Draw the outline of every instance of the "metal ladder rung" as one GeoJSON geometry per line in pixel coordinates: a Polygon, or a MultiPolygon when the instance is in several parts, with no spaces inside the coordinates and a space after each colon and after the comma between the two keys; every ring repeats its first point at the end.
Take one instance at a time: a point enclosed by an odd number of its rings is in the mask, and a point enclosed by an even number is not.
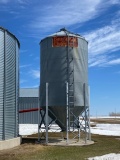
{"type": "Polygon", "coordinates": [[[69,114],[70,118],[69,116],[70,120],[69,121],[71,124],[74,123],[74,117],[73,113],[75,105],[74,107],[74,59],[73,55],[70,55],[69,57],[69,50],[66,52],[68,52],[68,56],[66,58],[68,69],[67,67],[68,81],[68,95],[69,99],[68,103],[69,107],[69,111],[70,115],[69,114]]]}

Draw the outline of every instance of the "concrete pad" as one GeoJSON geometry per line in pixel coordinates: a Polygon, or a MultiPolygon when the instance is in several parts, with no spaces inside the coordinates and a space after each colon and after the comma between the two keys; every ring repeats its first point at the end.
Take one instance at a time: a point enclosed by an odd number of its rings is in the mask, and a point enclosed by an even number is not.
{"type": "MultiPolygon", "coordinates": [[[[46,145],[59,146],[81,146],[94,144],[94,141],[87,140],[85,144],[85,140],[79,139],[81,140],[69,139],[68,144],[66,140],[60,139],[54,140],[56,139],[49,139],[48,144],[46,145]]],[[[46,141],[42,142],[45,143],[45,142],[46,141]]]]}
{"type": "Polygon", "coordinates": [[[20,145],[22,140],[21,137],[16,137],[18,138],[15,138],[7,140],[0,141],[0,150],[9,149],[17,146],[20,145]]]}

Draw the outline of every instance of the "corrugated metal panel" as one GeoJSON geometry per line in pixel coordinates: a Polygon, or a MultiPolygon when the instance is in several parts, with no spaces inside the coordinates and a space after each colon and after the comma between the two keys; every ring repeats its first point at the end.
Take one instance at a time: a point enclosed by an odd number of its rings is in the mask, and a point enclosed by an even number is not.
{"type": "Polygon", "coordinates": [[[19,122],[19,102],[18,104],[19,98],[19,47],[17,41],[16,42],[16,118],[15,116],[16,123],[15,132],[15,136],[16,138],[19,134],[19,124],[18,126],[19,122]]]}
{"type": "MultiPolygon", "coordinates": [[[[19,110],[23,110],[28,109],[38,108],[38,93],[39,89],[37,88],[20,88],[19,97],[19,110]]],[[[19,116],[19,123],[22,124],[38,124],[38,111],[33,111],[35,112],[30,112],[20,113],[19,116]]]]}
{"type": "Polygon", "coordinates": [[[5,139],[9,139],[14,137],[15,129],[16,125],[15,121],[16,113],[16,73],[15,75],[16,71],[16,58],[15,60],[16,54],[15,56],[16,52],[16,42],[8,33],[6,36],[6,44],[7,42],[6,47],[6,98],[5,115],[5,139]]]}
{"type": "MultiPolygon", "coordinates": [[[[19,97],[19,110],[23,110],[28,109],[38,108],[38,97],[19,97]]],[[[22,124],[38,124],[38,111],[33,111],[35,112],[30,112],[20,113],[19,116],[19,123],[22,124]]]]}
{"type": "Polygon", "coordinates": [[[7,30],[0,27],[0,140],[4,140],[9,139],[16,137],[17,137],[18,133],[18,112],[17,107],[18,109],[18,90],[19,86],[18,81],[18,57],[19,43],[15,36],[13,35],[8,31],[7,30]]]}
{"type": "Polygon", "coordinates": [[[3,138],[3,103],[4,105],[3,99],[3,95],[4,91],[3,93],[4,89],[4,33],[1,29],[0,32],[0,140],[4,139],[3,138]]]}
{"type": "MultiPolygon", "coordinates": [[[[37,88],[21,88],[20,90],[19,105],[19,111],[22,110],[37,108],[38,108],[38,93],[39,89],[37,88]]],[[[31,112],[27,112],[19,113],[19,123],[22,124],[38,124],[38,111],[33,111],[31,112]]],[[[49,121],[51,121],[51,118],[48,118],[49,121]]],[[[41,115],[40,118],[41,120],[41,115]]]]}

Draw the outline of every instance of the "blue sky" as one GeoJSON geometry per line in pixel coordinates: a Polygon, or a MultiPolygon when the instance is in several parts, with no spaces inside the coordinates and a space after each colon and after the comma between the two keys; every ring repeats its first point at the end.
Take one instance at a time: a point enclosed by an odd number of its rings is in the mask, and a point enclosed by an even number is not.
{"type": "Polygon", "coordinates": [[[86,0],[82,1],[78,0],[18,0],[0,0],[0,26],[4,27],[14,34],[19,40],[21,45],[20,50],[20,87],[36,87],[39,85],[39,81],[40,65],[39,66],[40,58],[39,60],[40,48],[39,43],[41,39],[57,31],[61,28],[65,27],[72,32],[77,33],[83,36],[88,40],[89,44],[89,82],[91,93],[91,115],[106,115],[110,112],[120,112],[120,0],[86,0]]]}

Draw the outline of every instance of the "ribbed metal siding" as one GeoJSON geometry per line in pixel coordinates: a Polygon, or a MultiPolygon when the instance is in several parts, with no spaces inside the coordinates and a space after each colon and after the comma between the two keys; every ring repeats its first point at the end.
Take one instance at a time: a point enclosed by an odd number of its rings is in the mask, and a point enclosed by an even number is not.
{"type": "Polygon", "coordinates": [[[16,137],[17,137],[18,133],[18,109],[17,111],[18,103],[18,85],[19,87],[18,78],[18,55],[19,45],[17,40],[14,35],[13,35],[9,32],[6,30],[2,28],[0,28],[0,37],[0,41],[2,42],[0,48],[1,51],[0,54],[0,95],[1,99],[0,104],[0,111],[1,109],[0,116],[0,140],[4,140],[9,139],[16,137]],[[2,102],[3,100],[3,104],[2,102]]]}
{"type": "Polygon", "coordinates": [[[17,41],[16,43],[16,89],[15,87],[16,93],[16,105],[15,103],[16,107],[16,112],[15,117],[16,115],[15,120],[16,125],[15,130],[15,136],[17,137],[19,133],[19,49],[17,41]]]}
{"type": "Polygon", "coordinates": [[[6,118],[5,116],[5,139],[9,139],[13,137],[14,137],[15,128],[16,126],[15,120],[16,114],[15,116],[16,112],[16,74],[15,76],[16,71],[15,69],[16,65],[16,61],[15,57],[16,51],[16,41],[8,34],[6,37],[6,44],[7,42],[6,47],[6,99],[5,114],[6,118]]]}
{"type": "Polygon", "coordinates": [[[3,93],[4,89],[4,53],[3,55],[4,51],[4,33],[1,29],[0,31],[0,140],[4,139],[3,138],[3,104],[4,104],[3,99],[3,95],[4,91],[3,93]]]}
{"type": "MultiPolygon", "coordinates": [[[[19,110],[24,110],[28,109],[27,110],[31,109],[38,108],[38,104],[39,90],[38,88],[20,88],[19,97],[19,110]]],[[[19,113],[19,123],[22,124],[38,124],[38,111],[34,111],[32,112],[27,112],[19,113]]]]}
{"type": "MultiPolygon", "coordinates": [[[[37,108],[38,106],[38,97],[19,97],[19,110],[23,110],[37,108]]],[[[34,112],[29,112],[19,113],[19,124],[38,124],[38,111],[32,111],[34,112]]],[[[49,123],[51,120],[51,119],[49,116],[48,119],[49,123]]],[[[41,115],[40,118],[41,120],[41,115]]]]}
{"type": "MultiPolygon", "coordinates": [[[[38,97],[19,97],[19,110],[23,110],[28,109],[38,108],[38,97]]],[[[19,123],[22,124],[38,124],[38,111],[33,111],[35,112],[29,112],[19,113],[19,123]]]]}
{"type": "MultiPolygon", "coordinates": [[[[39,103],[38,102],[38,98],[39,100],[38,95],[39,97],[38,93],[39,89],[37,88],[20,88],[19,101],[19,111],[23,110],[27,110],[31,109],[38,108],[39,103]]],[[[19,113],[19,123],[22,124],[38,124],[38,111],[33,111],[31,112],[27,112],[19,113]]],[[[51,118],[48,118],[49,121],[51,121],[51,118]]],[[[41,120],[41,115],[40,118],[41,120]]]]}

